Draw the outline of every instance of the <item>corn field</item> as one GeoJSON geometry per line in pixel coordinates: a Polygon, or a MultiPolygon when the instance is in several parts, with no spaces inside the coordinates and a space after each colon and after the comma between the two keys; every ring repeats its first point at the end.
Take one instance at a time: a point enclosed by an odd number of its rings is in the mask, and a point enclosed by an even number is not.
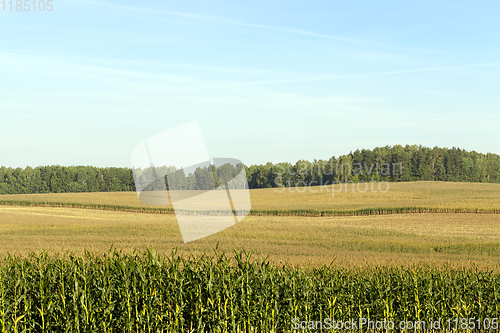
{"type": "Polygon", "coordinates": [[[159,255],[153,250],[128,254],[114,250],[101,254],[86,253],[82,255],[71,254],[49,255],[45,253],[32,253],[26,257],[4,256],[0,264],[0,321],[2,332],[292,332],[292,320],[311,321],[333,318],[346,321],[357,318],[369,318],[373,320],[423,320],[457,318],[498,318],[500,301],[500,277],[497,273],[466,269],[419,267],[381,267],[358,269],[337,268],[331,265],[318,268],[299,268],[271,263],[263,259],[253,259],[251,253],[236,251],[230,257],[214,248],[212,255],[182,257],[174,252],[167,255],[159,255]]]}

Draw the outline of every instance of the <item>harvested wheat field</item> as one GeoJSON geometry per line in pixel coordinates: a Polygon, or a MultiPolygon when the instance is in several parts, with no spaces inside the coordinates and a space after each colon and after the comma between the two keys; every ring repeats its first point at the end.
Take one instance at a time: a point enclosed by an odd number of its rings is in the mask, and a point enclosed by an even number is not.
{"type": "MultiPolygon", "coordinates": [[[[423,207],[475,209],[500,209],[500,184],[482,183],[463,183],[420,181],[418,182],[380,183],[342,184],[308,187],[254,189],[250,190],[252,205],[252,210],[292,210],[303,209],[332,210],[350,210],[372,208],[408,207],[413,206],[423,207]]],[[[0,195],[0,201],[17,201],[48,202],[127,206],[132,207],[151,207],[140,202],[136,192],[92,192],[88,193],[63,193],[29,194],[0,195]]]]}
{"type": "Polygon", "coordinates": [[[425,263],[432,265],[448,264],[454,266],[476,264],[482,268],[495,268],[500,257],[500,214],[401,214],[373,216],[306,217],[296,216],[250,216],[233,227],[206,238],[184,244],[174,215],[50,207],[25,207],[0,205],[0,252],[21,254],[33,251],[47,251],[52,253],[93,251],[102,252],[112,248],[127,250],[153,248],[160,252],[169,252],[176,247],[180,253],[208,253],[219,244],[219,249],[229,254],[233,249],[241,249],[267,256],[274,262],[316,266],[334,261],[337,266],[356,267],[367,265],[409,265],[425,263]]]}

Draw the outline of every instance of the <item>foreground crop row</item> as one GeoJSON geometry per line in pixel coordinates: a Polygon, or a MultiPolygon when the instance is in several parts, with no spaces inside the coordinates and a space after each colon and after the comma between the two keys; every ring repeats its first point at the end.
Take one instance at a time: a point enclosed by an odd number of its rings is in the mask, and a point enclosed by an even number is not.
{"type": "Polygon", "coordinates": [[[0,265],[0,326],[3,332],[184,332],[291,331],[297,321],[319,321],[329,318],[345,321],[367,318],[371,320],[414,321],[456,318],[499,318],[500,275],[476,270],[421,267],[407,268],[396,267],[348,270],[330,266],[308,269],[277,265],[261,259],[255,260],[245,252],[235,252],[231,258],[214,250],[213,256],[183,257],[173,253],[165,256],[157,255],[153,250],[142,253],[126,254],[114,251],[104,254],[50,256],[44,253],[21,257],[5,256],[0,265]]]}

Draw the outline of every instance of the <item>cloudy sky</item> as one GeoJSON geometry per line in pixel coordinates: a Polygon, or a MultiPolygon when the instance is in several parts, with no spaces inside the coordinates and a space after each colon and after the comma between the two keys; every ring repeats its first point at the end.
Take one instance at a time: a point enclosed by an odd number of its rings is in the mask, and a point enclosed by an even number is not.
{"type": "Polygon", "coordinates": [[[0,165],[16,167],[51,165],[131,166],[130,155],[136,145],[159,132],[195,120],[199,121],[210,156],[238,158],[246,164],[258,164],[268,162],[325,159],[362,148],[399,144],[421,144],[426,146],[459,147],[480,152],[500,153],[500,2],[496,1],[268,1],[120,1],[52,0],[53,11],[18,11],[0,3],[0,165]]]}

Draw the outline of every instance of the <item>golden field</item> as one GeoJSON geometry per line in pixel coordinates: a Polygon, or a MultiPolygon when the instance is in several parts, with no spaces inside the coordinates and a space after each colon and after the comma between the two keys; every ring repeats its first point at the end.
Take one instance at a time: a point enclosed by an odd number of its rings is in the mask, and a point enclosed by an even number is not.
{"type": "MultiPolygon", "coordinates": [[[[284,189],[275,188],[250,190],[252,205],[252,210],[284,210],[305,209],[328,210],[351,210],[369,208],[411,207],[415,206],[422,207],[483,209],[500,208],[500,184],[478,183],[423,182],[379,183],[359,184],[359,192],[357,184],[337,184],[334,188],[327,186],[304,187],[284,189]]],[[[99,204],[138,207],[153,207],[139,202],[136,192],[94,192],[90,193],[61,193],[37,194],[0,195],[0,200],[22,200],[38,202],[60,202],[88,204],[99,204]]]]}
{"type": "MultiPolygon", "coordinates": [[[[52,207],[26,207],[3,205],[0,209],[0,252],[24,254],[30,251],[64,252],[105,251],[112,247],[126,251],[151,247],[160,252],[169,252],[176,247],[180,253],[206,253],[216,246],[228,253],[235,249],[251,250],[260,255],[268,255],[273,262],[287,262],[294,265],[318,265],[332,263],[347,267],[370,265],[406,265],[421,264],[458,266],[475,264],[482,268],[498,269],[500,254],[500,214],[403,214],[371,216],[306,217],[294,216],[249,216],[234,226],[210,237],[184,244],[174,215],[52,207]]],[[[482,209],[500,208],[500,185],[488,184],[414,182],[410,183],[391,183],[388,193],[357,192],[329,193],[319,187],[316,194],[307,189],[302,193],[286,191],[279,193],[273,189],[251,190],[252,209],[351,209],[410,206],[482,209]]],[[[20,200],[104,204],[131,206],[145,206],[138,201],[136,193],[116,193],[48,194],[26,195],[1,195],[0,200],[20,200]]]]}

